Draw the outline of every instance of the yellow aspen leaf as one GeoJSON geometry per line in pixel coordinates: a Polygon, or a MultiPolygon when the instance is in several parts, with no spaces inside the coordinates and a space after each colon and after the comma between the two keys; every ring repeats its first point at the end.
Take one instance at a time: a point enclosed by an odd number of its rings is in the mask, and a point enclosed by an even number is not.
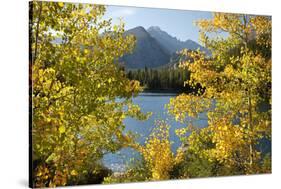
{"type": "Polygon", "coordinates": [[[89,50],[88,49],[84,49],[84,53],[87,54],[89,53],[89,50]]]}
{"type": "Polygon", "coordinates": [[[72,176],[77,176],[78,174],[79,173],[75,170],[72,170],[71,173],[72,176]]]}
{"type": "Polygon", "coordinates": [[[59,127],[59,131],[61,134],[65,133],[65,127],[63,125],[59,127]]]}
{"type": "Polygon", "coordinates": [[[61,7],[65,6],[64,5],[64,3],[62,2],[58,2],[58,5],[61,7]]]}

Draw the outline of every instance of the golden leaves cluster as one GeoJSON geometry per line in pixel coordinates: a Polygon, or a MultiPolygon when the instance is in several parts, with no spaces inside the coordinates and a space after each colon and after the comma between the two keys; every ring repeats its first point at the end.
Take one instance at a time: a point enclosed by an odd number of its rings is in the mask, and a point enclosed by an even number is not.
{"type": "Polygon", "coordinates": [[[259,150],[255,148],[261,138],[271,138],[271,111],[270,107],[271,101],[271,18],[266,16],[258,16],[237,14],[215,13],[212,19],[206,20],[201,20],[197,22],[201,32],[202,41],[210,51],[210,55],[200,51],[183,50],[182,53],[190,58],[186,61],[181,62],[180,67],[191,71],[190,80],[185,83],[195,87],[200,85],[200,88],[196,94],[183,94],[171,99],[168,107],[169,113],[173,115],[176,120],[186,123],[188,128],[181,129],[177,130],[177,134],[181,137],[182,141],[188,144],[188,151],[215,162],[217,161],[235,171],[240,167],[246,174],[260,171],[259,162],[262,161],[259,150]],[[188,127],[192,127],[192,119],[196,120],[200,119],[200,114],[205,112],[208,119],[208,124],[207,128],[191,130],[188,127]],[[185,134],[191,132],[190,136],[185,134]],[[267,104],[266,108],[261,107],[267,104]]]}
{"type": "MultiPolygon", "coordinates": [[[[135,43],[134,37],[124,35],[124,24],[113,26],[111,20],[102,18],[106,10],[105,6],[56,2],[41,2],[35,1],[30,4],[32,14],[30,22],[31,39],[30,80],[32,84],[32,126],[33,162],[40,162],[37,166],[47,165],[50,174],[47,179],[38,174],[38,178],[42,178],[45,186],[56,186],[65,185],[69,182],[78,183],[77,177],[82,178],[88,173],[95,171],[104,153],[114,152],[124,146],[130,145],[134,139],[133,135],[125,134],[123,120],[128,116],[142,119],[146,118],[138,106],[133,104],[131,98],[139,92],[141,88],[138,82],[127,79],[124,72],[120,67],[119,58],[133,50],[135,43]]],[[[40,169],[35,170],[41,173],[40,169]]],[[[35,179],[37,183],[41,182],[35,179]]]]}

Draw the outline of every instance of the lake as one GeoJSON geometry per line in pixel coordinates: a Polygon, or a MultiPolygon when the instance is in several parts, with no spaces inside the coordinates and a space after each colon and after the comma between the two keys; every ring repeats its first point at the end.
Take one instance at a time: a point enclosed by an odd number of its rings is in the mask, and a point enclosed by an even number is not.
{"type": "MultiPolygon", "coordinates": [[[[176,97],[177,94],[169,93],[141,93],[138,97],[133,98],[133,102],[139,105],[143,113],[144,112],[151,112],[153,113],[148,120],[142,121],[137,120],[132,118],[126,118],[124,121],[125,127],[125,132],[131,131],[138,134],[140,136],[136,141],[143,144],[151,132],[154,126],[155,120],[165,120],[171,126],[170,133],[170,140],[173,141],[172,148],[173,152],[176,152],[176,150],[181,144],[180,140],[175,133],[175,129],[185,127],[185,125],[175,121],[172,116],[169,115],[165,106],[165,105],[169,103],[170,99],[176,97]]],[[[113,154],[106,154],[103,159],[103,162],[105,166],[111,169],[115,172],[121,172],[126,170],[126,166],[131,158],[135,158],[139,157],[139,153],[130,148],[125,148],[113,154]]],[[[206,115],[202,114],[198,120],[194,120],[194,125],[199,127],[203,127],[207,126],[207,122],[206,115]]]]}

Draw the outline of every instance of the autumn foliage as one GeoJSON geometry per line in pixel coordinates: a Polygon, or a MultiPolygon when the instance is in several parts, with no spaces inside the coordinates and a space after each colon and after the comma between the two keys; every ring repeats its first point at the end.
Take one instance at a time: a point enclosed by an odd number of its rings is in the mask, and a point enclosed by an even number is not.
{"type": "Polygon", "coordinates": [[[212,176],[266,173],[271,173],[271,152],[263,152],[259,147],[264,140],[271,141],[271,18],[266,16],[216,13],[208,20],[200,20],[196,23],[200,30],[201,42],[211,51],[210,56],[200,51],[184,50],[180,53],[189,59],[180,62],[181,73],[188,73],[188,80],[181,84],[195,89],[188,93],[179,94],[166,105],[169,113],[177,121],[187,126],[176,131],[183,145],[176,152],[172,151],[170,136],[170,126],[164,121],[157,121],[152,132],[144,144],[137,143],[133,134],[124,131],[125,127],[123,122],[126,117],[132,117],[144,121],[149,115],[142,113],[140,107],[132,102],[132,98],[142,90],[139,81],[127,79],[124,69],[120,68],[118,61],[125,54],[132,53],[136,42],[133,36],[124,34],[124,22],[114,26],[110,20],[103,19],[106,10],[105,6],[98,5],[45,2],[33,1],[30,5],[30,57],[29,61],[30,71],[30,90],[32,154],[32,187],[51,187],[80,184],[140,181],[212,176]],[[131,147],[140,153],[140,160],[121,176],[114,176],[111,171],[105,168],[101,161],[105,154],[115,152],[125,147],[131,147]],[[201,114],[207,116],[208,126],[200,129],[193,125],[193,120],[200,119],[201,114]]]}
{"type": "Polygon", "coordinates": [[[140,108],[131,102],[131,97],[137,94],[141,89],[138,82],[127,79],[123,71],[118,68],[117,59],[126,53],[130,53],[134,46],[134,38],[130,36],[124,37],[124,24],[112,26],[111,21],[100,19],[105,11],[105,6],[80,4],[69,4],[49,2],[36,2],[30,3],[31,18],[30,16],[31,48],[30,68],[31,72],[32,124],[31,128],[33,165],[34,174],[32,186],[39,187],[50,186],[50,187],[87,182],[82,180],[89,175],[94,175],[100,171],[102,167],[100,161],[105,153],[113,152],[133,142],[133,137],[123,132],[124,127],[123,122],[124,118],[128,116],[144,119],[145,115],[141,114],[140,108]],[[117,97],[124,100],[116,102],[117,97]]]}
{"type": "Polygon", "coordinates": [[[265,170],[263,166],[264,160],[264,156],[258,147],[264,138],[271,139],[271,30],[271,18],[264,16],[255,16],[232,14],[215,13],[211,20],[203,20],[196,22],[201,31],[201,39],[212,52],[211,58],[199,51],[192,52],[184,50],[182,53],[188,54],[192,59],[191,61],[181,62],[180,68],[187,69],[191,72],[190,80],[185,83],[195,86],[199,83],[203,89],[199,90],[197,94],[183,94],[171,100],[168,108],[170,113],[179,121],[186,122],[187,126],[192,126],[192,123],[186,121],[187,115],[195,118],[201,113],[207,112],[208,122],[208,127],[200,130],[191,130],[187,128],[179,134],[184,143],[189,145],[188,153],[193,153],[197,155],[201,158],[206,159],[211,163],[215,162],[219,165],[225,167],[223,171],[214,173],[217,175],[246,174],[254,174],[268,172],[272,171],[270,167],[265,170]],[[228,35],[219,37],[220,32],[224,32],[228,35]],[[210,33],[217,34],[215,38],[210,37],[210,33]],[[187,132],[192,132],[189,137],[184,136],[187,132]]]}

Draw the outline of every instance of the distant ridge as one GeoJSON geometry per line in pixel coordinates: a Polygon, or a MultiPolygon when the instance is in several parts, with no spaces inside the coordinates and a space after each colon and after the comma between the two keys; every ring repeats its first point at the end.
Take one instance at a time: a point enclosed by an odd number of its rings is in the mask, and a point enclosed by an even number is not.
{"type": "Polygon", "coordinates": [[[160,27],[156,26],[152,26],[147,29],[147,32],[154,38],[163,46],[168,50],[171,55],[177,51],[184,49],[184,48],[192,50],[197,50],[198,48],[203,51],[207,52],[207,49],[206,49],[194,41],[189,39],[185,41],[182,41],[178,39],[175,37],[173,37],[166,32],[160,29],[160,27]]]}
{"type": "Polygon", "coordinates": [[[153,68],[158,67],[169,62],[170,56],[168,52],[162,45],[158,43],[156,39],[152,38],[150,35],[143,27],[140,26],[129,30],[125,32],[125,35],[133,35],[136,37],[137,43],[136,41],[136,46],[132,54],[126,55],[121,59],[125,62],[125,67],[130,68],[142,68],[146,67],[153,68]]]}
{"type": "Polygon", "coordinates": [[[124,64],[126,68],[132,69],[153,68],[162,67],[166,65],[170,65],[176,64],[175,60],[176,52],[186,48],[186,49],[195,50],[199,49],[208,53],[208,50],[197,43],[191,40],[181,41],[174,37],[173,37],[166,32],[162,30],[157,26],[150,26],[147,30],[141,26],[139,26],[126,31],[125,30],[125,35],[134,35],[136,38],[136,46],[132,54],[126,55],[120,59],[124,64]]]}

